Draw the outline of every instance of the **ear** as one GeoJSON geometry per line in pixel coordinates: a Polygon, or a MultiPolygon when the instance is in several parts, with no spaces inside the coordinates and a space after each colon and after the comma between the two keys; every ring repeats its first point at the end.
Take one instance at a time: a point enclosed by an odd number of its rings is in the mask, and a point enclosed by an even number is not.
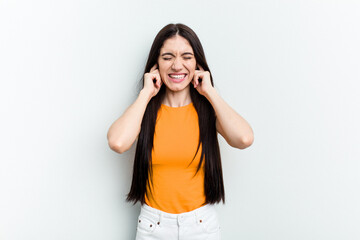
{"type": "Polygon", "coordinates": [[[204,70],[201,65],[197,64],[197,69],[201,71],[205,71],[204,70]]]}

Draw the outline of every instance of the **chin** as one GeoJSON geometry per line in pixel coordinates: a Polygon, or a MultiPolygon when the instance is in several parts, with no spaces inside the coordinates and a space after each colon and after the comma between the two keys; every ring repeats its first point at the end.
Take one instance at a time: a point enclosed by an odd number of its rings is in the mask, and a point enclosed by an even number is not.
{"type": "Polygon", "coordinates": [[[189,84],[188,82],[188,84],[180,86],[179,85],[177,86],[171,85],[173,84],[167,85],[167,87],[168,89],[174,92],[178,92],[183,90],[189,87],[190,87],[189,84]]]}

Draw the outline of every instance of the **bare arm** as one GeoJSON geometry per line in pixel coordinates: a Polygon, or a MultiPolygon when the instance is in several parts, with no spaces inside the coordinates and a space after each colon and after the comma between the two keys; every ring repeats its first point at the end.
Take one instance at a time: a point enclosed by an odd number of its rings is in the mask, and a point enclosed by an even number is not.
{"type": "Polygon", "coordinates": [[[216,126],[217,130],[225,139],[230,146],[241,149],[244,149],[248,147],[253,143],[254,139],[254,135],[252,129],[245,119],[243,118],[226,103],[216,91],[214,88],[205,95],[212,105],[215,111],[217,117],[216,120],[216,126]]]}
{"type": "Polygon", "coordinates": [[[113,123],[109,129],[107,134],[107,138],[109,146],[112,150],[118,153],[122,153],[130,149],[140,132],[141,128],[141,124],[147,105],[153,96],[154,96],[159,92],[162,82],[156,65],[154,65],[149,72],[144,75],[144,88],[140,92],[137,98],[133,104],[129,106],[122,116],[113,123]]]}
{"type": "Polygon", "coordinates": [[[210,75],[209,71],[205,71],[202,67],[198,65],[200,71],[195,71],[194,78],[192,82],[199,93],[205,96],[209,101],[213,107],[215,111],[216,117],[216,128],[218,132],[222,135],[230,146],[241,149],[244,149],[248,147],[253,143],[254,139],[254,135],[252,129],[245,119],[243,118],[226,103],[217,92],[210,82],[210,75]],[[202,81],[198,81],[201,77],[202,81]]]}
{"type": "Polygon", "coordinates": [[[142,119],[148,103],[151,99],[151,95],[143,89],[140,93],[138,97],[132,105],[130,105],[120,118],[115,121],[111,126],[108,131],[107,136],[109,147],[116,152],[122,153],[128,150],[132,145],[136,139],[140,131],[142,119]]]}

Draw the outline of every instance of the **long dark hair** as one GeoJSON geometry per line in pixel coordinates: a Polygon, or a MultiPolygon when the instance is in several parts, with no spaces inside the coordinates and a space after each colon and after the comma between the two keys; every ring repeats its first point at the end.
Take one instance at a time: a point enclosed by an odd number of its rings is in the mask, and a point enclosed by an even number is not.
{"type": "MultiPolygon", "coordinates": [[[[222,201],[225,203],[225,197],[220,152],[217,135],[216,126],[216,117],[214,109],[208,100],[195,89],[190,82],[190,93],[193,104],[198,115],[199,130],[200,134],[197,151],[202,144],[202,150],[199,164],[196,173],[199,171],[203,161],[205,161],[204,188],[207,203],[213,204],[222,201]]],[[[143,117],[137,143],[133,169],[133,174],[131,188],[126,200],[135,204],[138,200],[144,205],[146,190],[152,180],[152,153],[154,134],[157,114],[165,95],[166,87],[162,86],[158,93],[149,101],[143,117]]],[[[165,40],[178,34],[188,40],[194,52],[196,63],[203,67],[204,70],[210,72],[201,43],[194,31],[184,24],[169,24],[162,28],[155,38],[150,50],[143,76],[157,63],[161,48],[165,40]]],[[[144,77],[141,78],[142,86],[144,86],[144,77]]],[[[211,83],[214,87],[212,76],[211,83]]]]}

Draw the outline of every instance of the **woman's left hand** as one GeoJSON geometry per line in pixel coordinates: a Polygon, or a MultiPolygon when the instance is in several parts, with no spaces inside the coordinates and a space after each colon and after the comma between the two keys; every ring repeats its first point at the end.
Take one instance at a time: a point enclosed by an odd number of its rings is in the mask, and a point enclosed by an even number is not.
{"type": "Polygon", "coordinates": [[[210,74],[210,72],[208,71],[204,71],[204,69],[199,65],[197,65],[200,70],[195,70],[194,77],[192,81],[192,85],[193,84],[195,89],[201,94],[205,96],[209,93],[209,91],[213,89],[213,87],[211,83],[210,74]]]}

